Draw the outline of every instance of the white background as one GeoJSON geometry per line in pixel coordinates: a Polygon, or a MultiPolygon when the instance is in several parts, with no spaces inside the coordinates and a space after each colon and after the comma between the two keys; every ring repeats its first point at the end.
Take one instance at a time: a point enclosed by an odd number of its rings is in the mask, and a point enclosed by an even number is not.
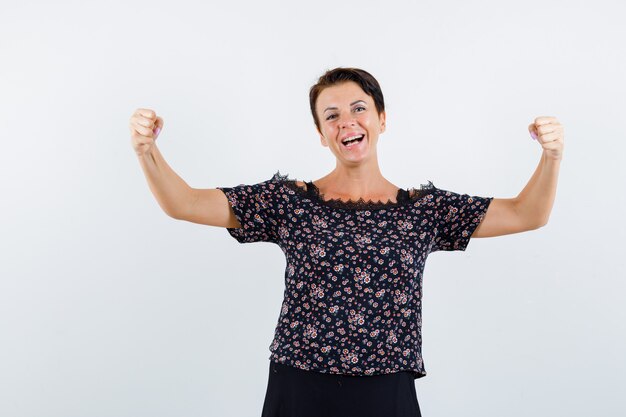
{"type": "Polygon", "coordinates": [[[428,258],[424,276],[423,351],[427,376],[415,381],[423,416],[624,416],[626,383],[625,232],[625,72],[626,6],[620,1],[553,1],[289,2],[248,0],[239,2],[83,1],[0,2],[0,415],[13,417],[260,416],[267,383],[269,348],[282,302],[285,259],[280,247],[266,243],[240,245],[223,229],[174,220],[163,212],[152,195],[130,143],[128,120],[136,107],[152,108],[166,120],[157,144],[171,167],[193,188],[210,188],[265,181],[277,171],[296,179],[316,180],[332,170],[336,162],[330,150],[321,146],[309,111],[308,90],[325,70],[339,66],[360,67],[372,73],[381,84],[387,107],[387,131],[380,137],[378,150],[382,174],[399,187],[416,187],[430,179],[439,188],[476,195],[512,198],[522,190],[540,161],[541,146],[528,135],[527,125],[539,116],[556,116],[565,128],[565,147],[555,205],[547,226],[531,232],[471,241],[466,252],[439,252],[428,258]]]}

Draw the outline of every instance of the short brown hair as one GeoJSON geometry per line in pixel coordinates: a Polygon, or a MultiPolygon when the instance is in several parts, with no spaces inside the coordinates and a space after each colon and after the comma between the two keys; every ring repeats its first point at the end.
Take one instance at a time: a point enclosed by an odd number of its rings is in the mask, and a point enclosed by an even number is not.
{"type": "Polygon", "coordinates": [[[326,71],[318,80],[316,84],[311,87],[309,94],[311,112],[317,129],[321,131],[318,117],[315,108],[317,100],[320,94],[325,88],[345,82],[350,81],[356,82],[366,94],[372,97],[379,115],[385,110],[383,93],[378,82],[371,74],[364,70],[356,68],[347,68],[339,67],[334,69],[326,71]]]}

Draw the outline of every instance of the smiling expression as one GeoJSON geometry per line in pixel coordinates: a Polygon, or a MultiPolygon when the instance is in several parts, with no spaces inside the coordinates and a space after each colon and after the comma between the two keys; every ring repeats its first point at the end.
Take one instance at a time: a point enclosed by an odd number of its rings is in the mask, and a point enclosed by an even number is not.
{"type": "Polygon", "coordinates": [[[316,103],[316,110],[320,123],[319,133],[322,145],[330,148],[337,158],[353,161],[365,159],[370,153],[375,155],[378,136],[385,131],[385,123],[386,115],[384,111],[379,116],[372,97],[366,94],[356,82],[348,81],[324,89],[320,94],[316,103]],[[348,147],[342,143],[346,138],[363,135],[363,140],[348,147]]]}

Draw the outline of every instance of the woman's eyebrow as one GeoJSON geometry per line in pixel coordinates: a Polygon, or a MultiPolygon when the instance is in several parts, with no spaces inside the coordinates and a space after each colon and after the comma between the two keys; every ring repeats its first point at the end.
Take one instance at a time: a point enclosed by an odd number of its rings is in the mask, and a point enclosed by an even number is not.
{"type": "MultiPolygon", "coordinates": [[[[368,104],[363,100],[357,100],[357,101],[350,103],[350,107],[351,106],[357,103],[362,102],[365,104],[368,104]]],[[[338,108],[336,107],[329,107],[324,110],[324,112],[325,112],[329,110],[333,110],[338,108]]]]}

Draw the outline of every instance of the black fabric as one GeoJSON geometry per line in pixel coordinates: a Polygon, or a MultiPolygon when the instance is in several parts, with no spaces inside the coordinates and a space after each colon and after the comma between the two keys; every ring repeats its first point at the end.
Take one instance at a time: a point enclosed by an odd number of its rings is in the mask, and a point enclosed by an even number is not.
{"type": "Polygon", "coordinates": [[[381,375],[361,376],[331,374],[305,370],[270,361],[268,384],[261,417],[421,417],[413,375],[408,371],[404,371],[381,375]]]}
{"type": "MultiPolygon", "coordinates": [[[[284,297],[273,339],[269,347],[269,360],[307,371],[358,376],[371,376],[411,370],[415,379],[426,375],[422,352],[422,280],[426,258],[435,251],[465,251],[472,235],[484,217],[493,198],[458,193],[438,188],[430,181],[418,189],[398,190],[396,201],[386,201],[326,199],[311,180],[305,189],[288,177],[277,172],[273,177],[260,183],[217,188],[224,192],[241,227],[225,229],[240,243],[270,242],[278,245],[286,256],[284,297]]],[[[261,264],[255,277],[242,277],[246,280],[272,280],[265,276],[261,264]]],[[[468,279],[481,272],[469,267],[461,273],[468,279]]]]}

